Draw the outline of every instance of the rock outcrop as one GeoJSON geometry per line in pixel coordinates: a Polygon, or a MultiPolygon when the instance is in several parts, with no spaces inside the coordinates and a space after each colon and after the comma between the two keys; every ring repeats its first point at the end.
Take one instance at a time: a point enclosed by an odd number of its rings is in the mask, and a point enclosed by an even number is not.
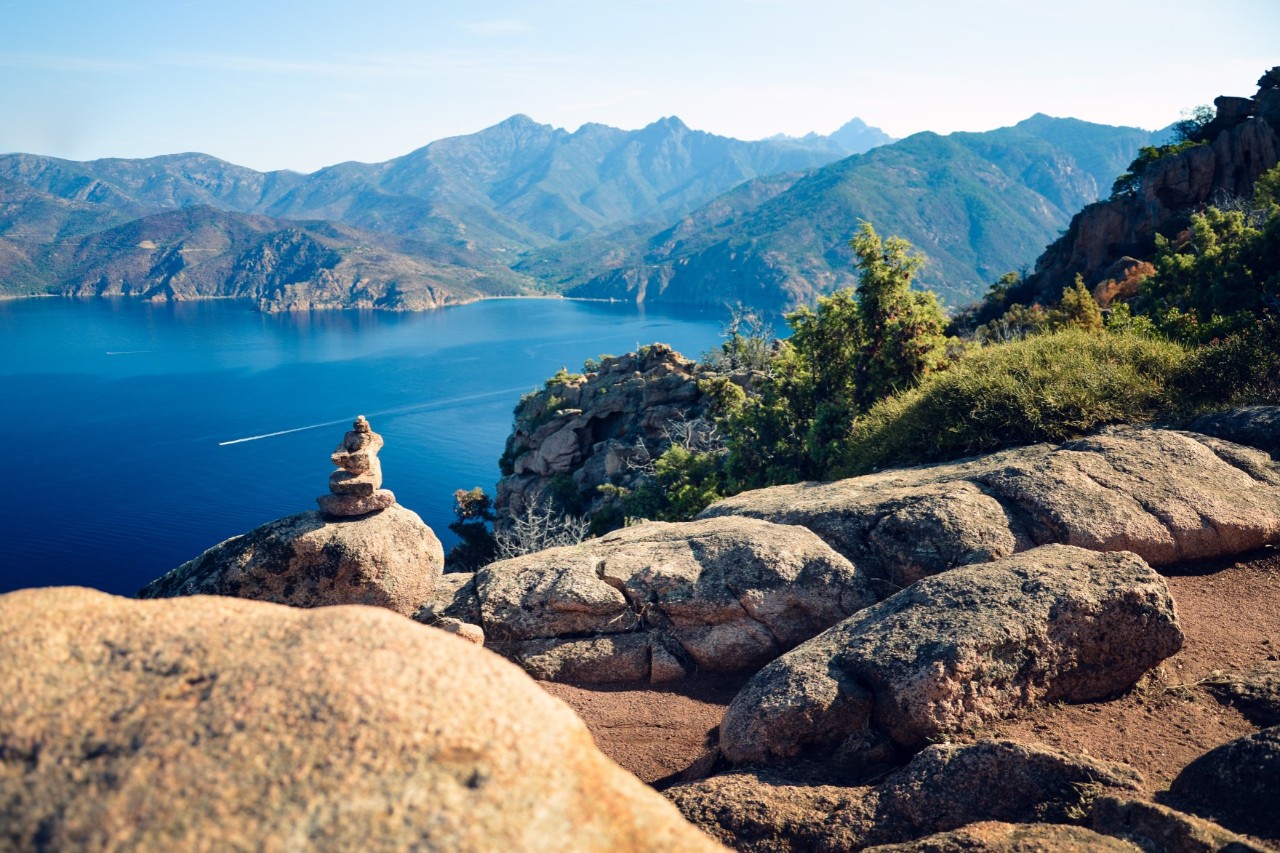
{"type": "Polygon", "coordinates": [[[681,820],[675,809],[599,753],[579,719],[510,664],[465,642],[376,609],[351,607],[301,610],[249,601],[204,597],[172,601],[131,601],[82,588],[24,590],[0,597],[0,660],[4,660],[5,684],[0,700],[0,847],[16,849],[164,849],[559,850],[713,850],[717,845],[681,820]]]}
{"type": "Polygon", "coordinates": [[[1167,796],[1172,805],[1211,819],[1232,830],[1273,838],[1280,838],[1280,753],[1280,726],[1274,726],[1219,746],[1189,764],[1173,781],[1167,796]]]}
{"type": "Polygon", "coordinates": [[[1204,681],[1204,686],[1219,699],[1234,706],[1248,719],[1259,726],[1280,726],[1280,660],[1269,660],[1244,671],[1214,673],[1204,681]]]}
{"type": "Polygon", "coordinates": [[[1094,800],[1090,813],[1090,827],[1100,833],[1132,842],[1144,851],[1159,851],[1168,853],[1274,853],[1268,848],[1253,842],[1210,821],[1180,812],[1160,804],[1103,794],[1094,800]]]}
{"type": "Polygon", "coordinates": [[[1126,689],[1152,667],[1181,648],[1182,637],[1165,582],[1135,555],[1121,552],[1103,554],[1067,546],[1048,546],[989,564],[962,568],[923,580],[815,637],[765,667],[744,686],[727,710],[721,728],[720,748],[731,762],[783,762],[812,749],[831,750],[875,732],[910,750],[951,732],[1007,717],[1040,702],[1096,700],[1126,689]]]}
{"type": "Polygon", "coordinates": [[[441,575],[430,595],[413,617],[417,621],[430,625],[437,619],[451,618],[479,626],[481,621],[478,601],[475,588],[475,573],[452,572],[441,575]]]}
{"type": "Polygon", "coordinates": [[[1262,450],[1280,460],[1280,406],[1250,406],[1223,412],[1206,415],[1195,420],[1189,427],[1193,431],[1262,450]]]}
{"type": "Polygon", "coordinates": [[[1252,98],[1218,98],[1218,117],[1203,130],[1206,143],[1161,158],[1147,165],[1136,193],[1119,196],[1087,206],[1073,218],[1067,232],[1041,255],[1023,293],[1016,294],[1020,300],[1053,303],[1079,273],[1092,289],[1115,261],[1124,256],[1149,257],[1156,235],[1185,219],[1187,211],[1220,201],[1221,197],[1250,198],[1255,180],[1280,160],[1280,77],[1273,68],[1259,80],[1259,92],[1252,98]]]}
{"type": "Polygon", "coordinates": [[[1060,824],[1013,824],[996,821],[985,821],[944,833],[939,833],[909,842],[865,848],[866,853],[969,853],[976,850],[985,853],[1039,853],[1044,850],[1059,853],[1140,853],[1143,849],[1134,843],[1103,835],[1082,827],[1060,824]]]}
{"type": "Polygon", "coordinates": [[[664,792],[691,822],[738,849],[753,851],[848,850],[876,844],[900,843],[983,821],[1030,823],[1070,821],[1086,814],[1086,792],[1133,796],[1141,786],[1141,777],[1125,766],[996,739],[964,746],[938,745],[928,747],[878,785],[850,787],[802,784],[762,772],[726,774],[664,792]]]}
{"type": "Polygon", "coordinates": [[[378,605],[411,617],[430,596],[443,570],[444,553],[439,539],[417,514],[397,505],[360,518],[332,519],[315,510],[278,519],[223,542],[146,586],[137,594],[142,598],[207,595],[235,596],[301,607],[319,607],[341,604],[378,605]]]}
{"type": "MultiPolygon", "coordinates": [[[[491,645],[509,655],[541,679],[574,681],[660,681],[683,677],[689,667],[719,672],[752,670],[873,602],[855,567],[806,529],[743,518],[723,518],[681,524],[653,522],[619,530],[597,539],[491,564],[475,574],[474,589],[482,626],[491,645]]],[[[448,612],[450,602],[432,611],[448,612]]]]}
{"type": "Polygon", "coordinates": [[[748,492],[718,502],[703,512],[702,517],[742,515],[810,528],[869,575],[887,580],[889,590],[958,566],[989,561],[1044,544],[1061,543],[1101,551],[1130,550],[1154,566],[1243,553],[1280,540],[1280,467],[1263,452],[1201,435],[1154,429],[1114,428],[1101,434],[1055,446],[1024,447],[960,462],[888,471],[831,483],[803,483],[748,492]]]}
{"type": "Polygon", "coordinates": [[[703,421],[709,402],[698,383],[710,375],[707,368],[659,343],[622,356],[603,358],[596,370],[583,374],[561,374],[548,381],[543,389],[521,399],[501,463],[504,476],[498,485],[495,505],[501,526],[504,517],[522,514],[530,505],[549,499],[553,493],[562,504],[568,491],[575,511],[595,516],[612,501],[598,487],[606,484],[628,488],[636,484],[645,466],[669,447],[675,431],[705,428],[703,421]]]}
{"type": "Polygon", "coordinates": [[[377,455],[384,442],[380,435],[372,431],[370,424],[363,415],[359,415],[330,458],[337,467],[329,477],[330,493],[317,498],[321,511],[330,516],[342,518],[360,516],[395,505],[394,493],[382,487],[383,480],[381,466],[377,455]]]}
{"type": "Polygon", "coordinates": [[[249,598],[301,607],[360,604],[384,607],[412,617],[429,598],[443,571],[444,555],[441,542],[417,514],[396,504],[393,493],[383,488],[380,462],[376,456],[384,441],[360,415],[330,458],[338,468],[329,476],[330,493],[317,499],[322,512],[306,512],[278,519],[223,542],[144,587],[138,594],[142,599],[209,594],[249,598]]]}

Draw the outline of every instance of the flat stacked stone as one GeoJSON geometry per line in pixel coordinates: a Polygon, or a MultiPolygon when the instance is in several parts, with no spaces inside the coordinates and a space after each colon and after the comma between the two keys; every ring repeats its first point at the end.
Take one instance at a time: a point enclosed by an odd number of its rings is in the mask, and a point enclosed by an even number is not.
{"type": "Polygon", "coordinates": [[[383,438],[373,431],[365,416],[359,415],[330,458],[338,468],[329,477],[330,493],[316,498],[320,508],[327,515],[341,517],[359,516],[391,507],[395,504],[395,495],[389,490],[383,489],[381,467],[377,454],[383,445],[383,438]]]}

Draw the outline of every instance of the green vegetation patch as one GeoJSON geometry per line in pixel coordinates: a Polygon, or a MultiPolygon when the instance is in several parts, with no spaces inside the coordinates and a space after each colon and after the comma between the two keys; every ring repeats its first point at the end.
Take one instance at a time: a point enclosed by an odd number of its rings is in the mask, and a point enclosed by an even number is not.
{"type": "Polygon", "coordinates": [[[889,466],[947,460],[1013,446],[1045,441],[1058,443],[1109,423],[1149,421],[1167,408],[1167,384],[1188,358],[1186,350],[1174,343],[1132,333],[1092,333],[1076,328],[972,350],[947,370],[933,375],[917,388],[879,402],[857,421],[841,455],[840,476],[850,476],[889,466]]]}

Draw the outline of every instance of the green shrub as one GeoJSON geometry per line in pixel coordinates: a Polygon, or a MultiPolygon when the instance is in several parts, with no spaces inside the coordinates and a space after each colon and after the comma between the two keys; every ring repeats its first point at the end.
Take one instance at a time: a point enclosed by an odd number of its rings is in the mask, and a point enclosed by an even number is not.
{"type": "Polygon", "coordinates": [[[492,500],[479,486],[469,490],[457,489],[454,494],[454,512],[456,520],[447,526],[461,540],[450,550],[445,560],[445,572],[473,572],[493,561],[496,557],[496,544],[489,526],[494,520],[492,500]]]}
{"type": "Polygon", "coordinates": [[[973,349],[947,371],[933,375],[916,389],[883,400],[855,422],[852,435],[842,450],[839,476],[850,476],[890,465],[907,465],[962,457],[1010,446],[1045,441],[1060,442],[1108,423],[1147,421],[1168,408],[1167,383],[1186,358],[1186,351],[1176,344],[1134,334],[1090,333],[1074,328],[1008,343],[973,349]]]}
{"type": "Polygon", "coordinates": [[[639,483],[634,491],[622,496],[622,504],[626,516],[663,521],[688,521],[712,503],[724,496],[723,455],[716,452],[693,452],[679,445],[672,445],[655,460],[654,476],[639,483]]]}
{"type": "Polygon", "coordinates": [[[1280,403],[1280,319],[1268,314],[1258,318],[1245,328],[1193,351],[1171,378],[1171,400],[1178,409],[1191,413],[1243,405],[1280,403]]]}
{"type": "Polygon", "coordinates": [[[566,367],[561,367],[556,373],[545,382],[544,386],[546,390],[550,390],[556,387],[577,382],[584,378],[582,373],[569,373],[566,367]]]}

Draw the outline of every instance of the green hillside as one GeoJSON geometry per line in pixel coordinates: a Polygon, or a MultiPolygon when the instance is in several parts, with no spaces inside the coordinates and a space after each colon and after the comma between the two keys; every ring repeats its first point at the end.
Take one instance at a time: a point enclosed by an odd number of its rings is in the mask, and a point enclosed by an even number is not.
{"type": "Polygon", "coordinates": [[[811,302],[818,294],[855,283],[847,241],[860,218],[873,221],[886,232],[903,235],[929,258],[917,281],[955,307],[973,300],[1003,273],[1029,264],[1084,205],[1097,199],[1142,145],[1150,144],[1155,134],[1134,128],[1118,128],[1038,115],[1013,127],[982,133],[920,134],[785,180],[774,178],[749,183],[652,236],[616,251],[607,266],[585,262],[561,275],[573,296],[712,304],[740,301],[760,307],[779,308],[811,302]]]}

